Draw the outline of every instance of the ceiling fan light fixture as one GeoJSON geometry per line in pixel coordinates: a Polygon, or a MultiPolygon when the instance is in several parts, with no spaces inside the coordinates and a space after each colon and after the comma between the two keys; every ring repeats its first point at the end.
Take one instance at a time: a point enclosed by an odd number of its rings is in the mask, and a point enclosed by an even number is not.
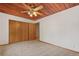
{"type": "Polygon", "coordinates": [[[37,16],[36,12],[33,12],[34,16],[37,16]]]}
{"type": "Polygon", "coordinates": [[[34,15],[30,12],[28,12],[28,15],[31,17],[34,15]]]}
{"type": "Polygon", "coordinates": [[[28,12],[28,16],[29,15],[32,13],[28,12]]]}
{"type": "Polygon", "coordinates": [[[37,16],[37,13],[34,11],[30,12],[32,11],[28,11],[28,15],[32,17],[33,16],[37,16]]]}
{"type": "Polygon", "coordinates": [[[33,17],[33,14],[30,14],[30,17],[33,17]]]}

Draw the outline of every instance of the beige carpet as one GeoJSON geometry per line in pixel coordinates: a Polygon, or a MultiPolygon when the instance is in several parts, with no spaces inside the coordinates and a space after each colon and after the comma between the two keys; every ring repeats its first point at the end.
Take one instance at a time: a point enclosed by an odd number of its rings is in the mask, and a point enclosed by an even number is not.
{"type": "Polygon", "coordinates": [[[74,52],[63,48],[57,47],[58,46],[48,44],[41,42],[33,40],[34,41],[29,41],[21,42],[13,44],[7,45],[3,47],[0,47],[0,55],[9,56],[79,56],[79,53],[74,52]]]}

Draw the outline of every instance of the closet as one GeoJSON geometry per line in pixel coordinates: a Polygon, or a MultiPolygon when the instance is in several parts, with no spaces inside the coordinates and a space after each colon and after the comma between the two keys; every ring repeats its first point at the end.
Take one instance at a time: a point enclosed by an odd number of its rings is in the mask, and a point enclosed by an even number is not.
{"type": "Polygon", "coordinates": [[[13,43],[18,42],[32,40],[36,40],[37,38],[37,32],[36,34],[37,28],[38,28],[36,24],[29,23],[16,21],[12,20],[10,20],[9,23],[9,43],[13,43]]]}

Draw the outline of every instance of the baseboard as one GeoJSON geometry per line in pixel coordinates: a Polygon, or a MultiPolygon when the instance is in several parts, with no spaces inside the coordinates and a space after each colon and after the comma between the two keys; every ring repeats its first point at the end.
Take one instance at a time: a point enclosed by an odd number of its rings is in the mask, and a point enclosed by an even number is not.
{"type": "Polygon", "coordinates": [[[56,46],[60,48],[63,48],[70,51],[77,53],[79,53],[79,52],[74,50],[70,49],[60,46],[59,46],[55,44],[44,41],[39,40],[41,41],[39,42],[41,42],[52,45],[56,46]]]}

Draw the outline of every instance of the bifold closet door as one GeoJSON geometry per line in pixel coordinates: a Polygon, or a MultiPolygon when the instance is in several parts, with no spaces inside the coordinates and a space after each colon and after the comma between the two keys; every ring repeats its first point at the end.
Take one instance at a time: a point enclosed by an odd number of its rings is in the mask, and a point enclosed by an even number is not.
{"type": "Polygon", "coordinates": [[[29,40],[36,40],[37,39],[36,34],[36,28],[37,28],[36,24],[33,24],[29,23],[29,40]]]}
{"type": "Polygon", "coordinates": [[[30,39],[29,38],[28,35],[29,37],[29,32],[27,31],[29,31],[28,27],[28,23],[21,23],[21,28],[22,34],[21,32],[22,36],[22,41],[26,41],[30,39]]]}
{"type": "Polygon", "coordinates": [[[9,35],[9,43],[21,42],[22,41],[27,41],[29,37],[28,36],[28,23],[21,22],[10,20],[9,23],[9,32],[10,30],[9,35]]]}
{"type": "Polygon", "coordinates": [[[9,21],[9,43],[11,43],[15,42],[16,38],[16,22],[13,21],[9,21]]]}

